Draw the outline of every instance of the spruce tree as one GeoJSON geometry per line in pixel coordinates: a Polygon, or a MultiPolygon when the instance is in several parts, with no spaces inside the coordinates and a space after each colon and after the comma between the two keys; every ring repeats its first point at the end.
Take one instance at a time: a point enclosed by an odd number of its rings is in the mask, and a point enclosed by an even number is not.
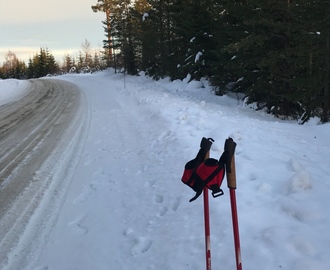
{"type": "MultiPolygon", "coordinates": [[[[254,52],[248,52],[240,42],[250,39],[251,31],[245,23],[253,15],[253,11],[251,11],[251,6],[246,3],[246,1],[236,1],[222,0],[214,4],[214,19],[216,23],[215,34],[215,38],[217,45],[215,52],[215,60],[212,67],[212,76],[211,81],[217,90],[216,93],[220,95],[226,93],[229,86],[231,90],[244,93],[245,85],[249,85],[252,78],[248,78],[246,71],[249,70],[246,60],[254,60],[250,58],[254,52]]],[[[254,73],[252,75],[258,76],[254,73]]]]}
{"type": "Polygon", "coordinates": [[[183,75],[190,74],[192,79],[198,80],[202,77],[210,77],[212,74],[211,69],[212,63],[215,58],[214,52],[216,45],[214,34],[215,34],[215,19],[212,13],[214,6],[213,1],[209,0],[198,1],[188,0],[184,0],[182,7],[182,30],[181,30],[185,52],[184,61],[181,66],[183,75]]]}
{"type": "Polygon", "coordinates": [[[135,59],[135,44],[133,32],[134,27],[133,23],[132,10],[130,0],[121,1],[117,0],[113,0],[113,8],[110,19],[111,27],[110,31],[112,38],[112,43],[110,47],[113,50],[120,52],[120,57],[116,56],[117,64],[124,66],[124,70],[133,75],[137,73],[137,69],[135,59]],[[122,63],[118,62],[122,59],[122,63]]]}

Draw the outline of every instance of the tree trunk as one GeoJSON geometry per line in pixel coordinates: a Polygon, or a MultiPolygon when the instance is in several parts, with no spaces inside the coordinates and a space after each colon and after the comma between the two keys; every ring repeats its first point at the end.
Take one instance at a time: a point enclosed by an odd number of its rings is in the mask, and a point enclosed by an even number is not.
{"type": "Polygon", "coordinates": [[[330,64],[330,58],[329,54],[330,46],[330,34],[328,34],[326,38],[326,50],[325,59],[326,63],[325,70],[325,76],[324,95],[323,113],[322,116],[322,122],[328,122],[329,120],[329,82],[330,64]]]}
{"type": "Polygon", "coordinates": [[[107,36],[109,48],[107,51],[108,56],[108,60],[107,58],[109,65],[108,63],[108,67],[112,61],[112,43],[111,33],[110,16],[110,10],[108,6],[105,11],[106,15],[107,34],[107,36]]]}

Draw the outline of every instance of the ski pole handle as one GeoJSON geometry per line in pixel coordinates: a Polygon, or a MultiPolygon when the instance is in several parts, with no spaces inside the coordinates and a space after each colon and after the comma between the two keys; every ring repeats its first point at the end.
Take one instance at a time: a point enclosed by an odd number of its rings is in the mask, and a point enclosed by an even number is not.
{"type": "Polygon", "coordinates": [[[234,154],[235,152],[236,144],[233,140],[232,138],[228,138],[227,140],[226,138],[224,149],[227,154],[226,171],[227,180],[227,184],[228,188],[232,189],[236,189],[236,179],[235,160],[234,154]]]}
{"type": "Polygon", "coordinates": [[[237,213],[236,196],[235,192],[236,186],[236,181],[235,160],[234,156],[236,144],[230,137],[225,141],[225,145],[224,149],[227,156],[226,164],[227,184],[230,191],[231,209],[232,213],[232,217],[233,229],[235,249],[236,265],[236,270],[242,270],[242,264],[240,246],[239,234],[238,219],[237,213]]]}
{"type": "Polygon", "coordinates": [[[213,142],[215,141],[211,138],[205,139],[207,138],[203,137],[200,144],[200,148],[204,149],[207,153],[209,151],[211,147],[213,142]]]}

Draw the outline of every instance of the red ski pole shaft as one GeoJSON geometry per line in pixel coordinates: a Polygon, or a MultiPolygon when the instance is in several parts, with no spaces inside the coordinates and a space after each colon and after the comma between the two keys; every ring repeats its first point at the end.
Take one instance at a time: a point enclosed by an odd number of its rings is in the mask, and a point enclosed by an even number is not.
{"type": "MultiPolygon", "coordinates": [[[[204,216],[205,236],[205,242],[206,266],[206,270],[211,270],[211,255],[210,236],[210,228],[209,211],[209,207],[208,188],[206,187],[205,186],[203,191],[204,207],[204,216]]],[[[206,153],[205,159],[209,158],[209,152],[206,153]]]]}
{"type": "Polygon", "coordinates": [[[236,199],[235,188],[236,190],[236,178],[235,161],[234,152],[235,154],[236,143],[231,139],[227,139],[225,143],[225,151],[227,151],[228,155],[226,175],[227,175],[227,183],[228,187],[230,190],[230,195],[231,207],[232,217],[233,229],[235,249],[236,263],[237,270],[242,270],[241,252],[240,247],[239,229],[238,222],[237,208],[236,199]]]}

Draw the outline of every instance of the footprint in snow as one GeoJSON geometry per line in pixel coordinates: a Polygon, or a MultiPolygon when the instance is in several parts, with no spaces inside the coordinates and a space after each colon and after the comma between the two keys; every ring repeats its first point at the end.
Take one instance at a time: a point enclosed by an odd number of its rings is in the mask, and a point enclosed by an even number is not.
{"type": "Polygon", "coordinates": [[[158,203],[163,203],[164,199],[165,198],[161,195],[157,195],[155,201],[158,203]]]}
{"type": "Polygon", "coordinates": [[[84,235],[88,233],[88,229],[87,228],[82,226],[81,224],[77,223],[69,223],[69,225],[72,230],[74,234],[79,235],[84,235]]]}
{"type": "Polygon", "coordinates": [[[47,270],[50,268],[47,266],[42,266],[35,269],[36,270],[47,270]]]}
{"type": "Polygon", "coordinates": [[[163,216],[167,213],[168,209],[168,207],[164,206],[166,207],[163,207],[159,213],[159,216],[163,216]]]}
{"type": "Polygon", "coordinates": [[[87,186],[85,184],[83,187],[83,192],[75,198],[73,202],[74,204],[81,203],[87,200],[87,198],[91,195],[92,191],[96,191],[97,190],[94,183],[91,184],[87,186]]]}
{"type": "Polygon", "coordinates": [[[308,256],[313,257],[316,253],[316,249],[304,236],[300,235],[295,235],[288,239],[289,243],[289,245],[293,247],[295,250],[295,251],[299,253],[305,257],[308,256]]]}
{"type": "MultiPolygon", "coordinates": [[[[175,198],[173,203],[171,207],[171,209],[175,212],[179,208],[181,201],[181,197],[176,197],[178,198],[175,198]]],[[[169,207],[165,206],[163,207],[162,207],[159,213],[159,216],[164,216],[168,211],[169,207]]],[[[157,195],[155,199],[156,203],[158,203],[160,204],[164,202],[164,196],[162,195],[157,195]]]]}
{"type": "Polygon", "coordinates": [[[181,201],[181,197],[177,197],[174,201],[173,206],[172,204],[172,209],[173,211],[177,211],[177,210],[180,205],[181,201]]]}
{"type": "Polygon", "coordinates": [[[84,166],[88,166],[92,163],[92,159],[89,157],[87,157],[84,163],[84,166]]]}
{"type": "Polygon", "coordinates": [[[102,140],[98,140],[94,142],[94,145],[100,145],[102,142],[102,140]]]}
{"type": "Polygon", "coordinates": [[[68,225],[72,230],[74,234],[79,235],[84,235],[88,233],[88,229],[81,224],[85,216],[83,215],[82,215],[75,220],[69,223],[68,224],[68,225]]]}
{"type": "Polygon", "coordinates": [[[93,173],[93,177],[99,178],[103,178],[106,177],[105,170],[105,168],[103,167],[99,167],[98,170],[93,173]]]}
{"type": "Polygon", "coordinates": [[[91,193],[90,187],[89,189],[87,186],[83,186],[83,192],[74,199],[73,203],[75,204],[80,203],[86,201],[88,197],[91,193]]]}
{"type": "Polygon", "coordinates": [[[131,255],[134,257],[145,253],[148,252],[152,245],[153,241],[144,237],[140,237],[138,238],[137,238],[133,241],[135,242],[133,248],[132,246],[131,255]]]}

